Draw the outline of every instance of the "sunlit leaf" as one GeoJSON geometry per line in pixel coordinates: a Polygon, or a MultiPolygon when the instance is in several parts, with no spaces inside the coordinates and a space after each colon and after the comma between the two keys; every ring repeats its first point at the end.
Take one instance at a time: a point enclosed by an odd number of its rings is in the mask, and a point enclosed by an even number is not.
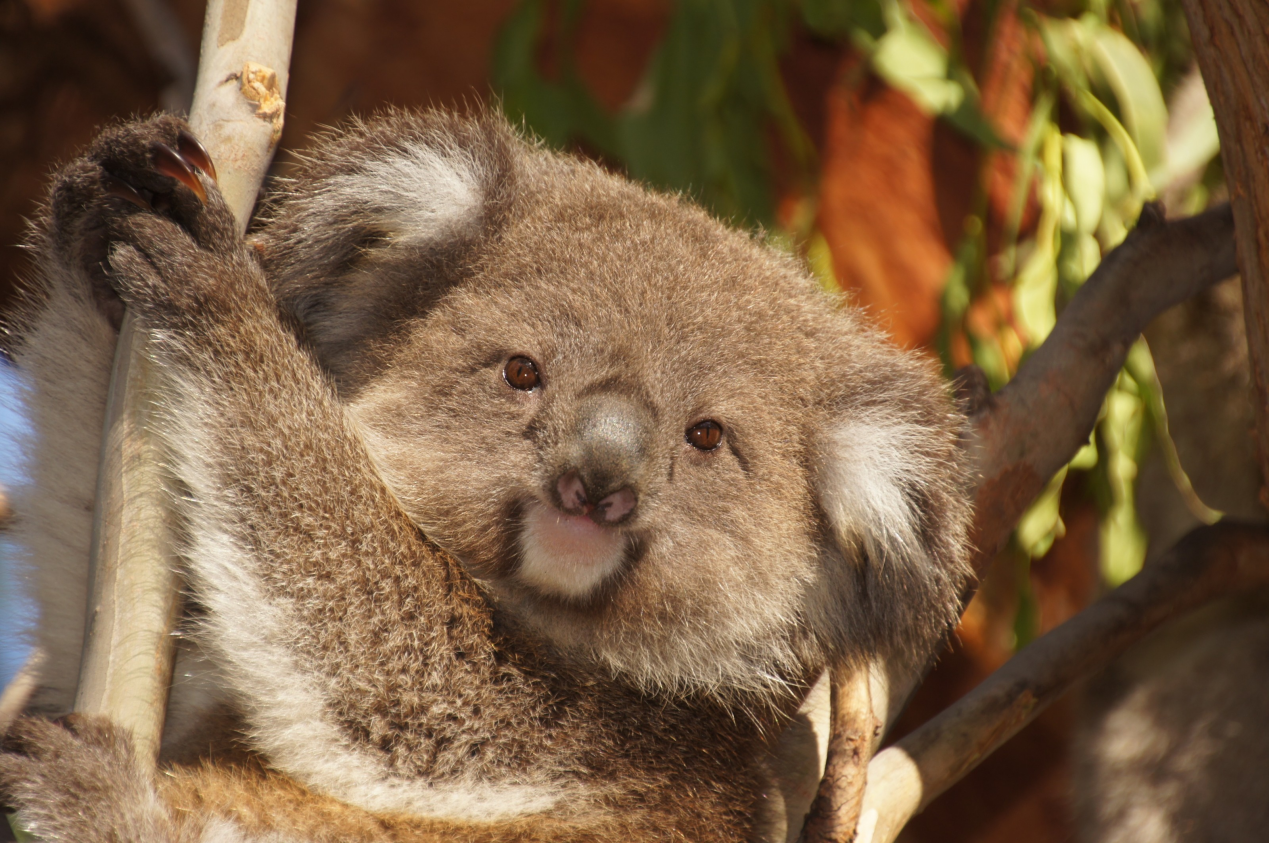
{"type": "Polygon", "coordinates": [[[1012,277],[1016,265],[1018,235],[1022,216],[1031,188],[1037,160],[1037,151],[1051,124],[1050,114],[1055,102],[1054,94],[1047,89],[1042,91],[1033,107],[1032,114],[1018,154],[1020,166],[1013,188],[1005,230],[1004,260],[1002,266],[1004,277],[1012,277]]]}
{"type": "Polygon", "coordinates": [[[948,78],[948,56],[946,50],[918,23],[893,28],[878,40],[871,58],[873,69],[891,85],[907,94],[928,113],[935,114],[951,112],[959,107],[965,96],[964,88],[958,83],[948,78]]]}
{"type": "Polygon", "coordinates": [[[809,267],[820,287],[832,296],[837,297],[841,295],[841,288],[836,278],[831,250],[828,243],[823,234],[817,231],[811,238],[807,246],[807,259],[809,267]]]}
{"type": "Polygon", "coordinates": [[[1136,383],[1143,400],[1143,407],[1151,423],[1154,438],[1160,446],[1165,465],[1174,484],[1190,512],[1200,521],[1207,524],[1216,523],[1223,514],[1205,504],[1194,489],[1188,475],[1182,466],[1176,446],[1170,434],[1162,390],[1150,350],[1144,337],[1140,337],[1129,351],[1125,367],[1136,383]]]}
{"type": "Polygon", "coordinates": [[[1050,481],[1044,490],[1021,517],[1015,532],[1019,546],[1033,558],[1041,557],[1048,551],[1055,539],[1064,534],[1065,529],[1060,517],[1060,497],[1067,470],[1064,466],[1050,481]]]}
{"type": "Polygon", "coordinates": [[[999,389],[1007,383],[1011,374],[1008,365],[1001,343],[994,337],[981,338],[971,333],[968,337],[975,365],[979,367],[987,378],[988,384],[993,390],[999,389]]]}
{"type": "Polygon", "coordinates": [[[1080,103],[1106,130],[1121,152],[1129,174],[1133,195],[1139,203],[1154,197],[1154,191],[1142,158],[1131,136],[1124,126],[1104,104],[1090,93],[1085,92],[1079,98],[1080,103]]]}
{"type": "Polygon", "coordinates": [[[1092,19],[1087,16],[1081,20],[1091,31],[1089,50],[1099,70],[1114,93],[1126,125],[1147,172],[1164,165],[1166,152],[1167,109],[1155,75],[1141,51],[1121,33],[1100,23],[1085,23],[1092,19]]]}
{"type": "Polygon", "coordinates": [[[1143,402],[1130,378],[1122,374],[1107,396],[1103,416],[1099,428],[1105,447],[1103,455],[1112,498],[1110,507],[1101,524],[1102,569],[1104,578],[1112,585],[1119,585],[1138,572],[1145,558],[1146,538],[1135,511],[1135,483],[1138,469],[1137,456],[1144,418],[1143,402]]]}
{"type": "Polygon", "coordinates": [[[1099,457],[1095,441],[1091,439],[1076,453],[1068,465],[1071,469],[1080,470],[1086,470],[1090,469],[1097,464],[1099,457]]]}
{"type": "Polygon", "coordinates": [[[1083,60],[1083,32],[1076,20],[1041,17],[1039,30],[1045,50],[1046,66],[1051,67],[1061,81],[1074,91],[1087,91],[1090,87],[1083,60]]]}
{"type": "Polygon", "coordinates": [[[1105,192],[1105,174],[1100,151],[1095,142],[1068,133],[1063,136],[1063,170],[1062,177],[1064,189],[1072,204],[1075,220],[1075,229],[1084,234],[1091,234],[1096,229],[1101,217],[1105,192]]]}
{"type": "Polygon", "coordinates": [[[1015,147],[1000,136],[991,121],[983,111],[976,97],[964,96],[958,106],[949,112],[943,113],[943,119],[952,126],[984,148],[1012,151],[1015,147]]]}
{"type": "Polygon", "coordinates": [[[1056,262],[1060,245],[1060,220],[1064,204],[1067,200],[1062,185],[1062,137],[1055,126],[1050,125],[1042,142],[1040,160],[1040,188],[1038,192],[1041,208],[1041,216],[1037,226],[1033,249],[1026,259],[1016,279],[1013,294],[1015,310],[1021,326],[1026,331],[1029,345],[1034,348],[1048,335],[1056,321],[1055,301],[1058,278],[1056,262]]]}
{"type": "Polygon", "coordinates": [[[1034,347],[1050,333],[1056,322],[1055,297],[1057,286],[1057,272],[1055,264],[1055,252],[1048,249],[1037,248],[1028,258],[1018,275],[1013,292],[1014,305],[1021,327],[1026,331],[1029,343],[1034,347]]]}
{"type": "Polygon", "coordinates": [[[1089,234],[1080,232],[1073,237],[1076,266],[1080,279],[1086,279],[1095,271],[1102,258],[1101,248],[1096,238],[1089,234]]]}

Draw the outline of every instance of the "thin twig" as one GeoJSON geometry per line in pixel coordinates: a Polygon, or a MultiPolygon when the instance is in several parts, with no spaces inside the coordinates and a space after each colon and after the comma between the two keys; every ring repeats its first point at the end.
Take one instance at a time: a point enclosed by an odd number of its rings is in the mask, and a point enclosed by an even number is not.
{"type": "Polygon", "coordinates": [[[45,659],[43,651],[37,648],[30,652],[25,663],[5,688],[0,697],[0,736],[6,734],[9,726],[23,711],[39,684],[40,672],[45,659]]]}
{"type": "Polygon", "coordinates": [[[842,668],[833,670],[831,678],[831,726],[824,775],[802,831],[801,843],[842,843],[852,838],[858,821],[866,784],[867,768],[881,730],[881,723],[872,713],[870,672],[866,664],[853,669],[842,668]]]}

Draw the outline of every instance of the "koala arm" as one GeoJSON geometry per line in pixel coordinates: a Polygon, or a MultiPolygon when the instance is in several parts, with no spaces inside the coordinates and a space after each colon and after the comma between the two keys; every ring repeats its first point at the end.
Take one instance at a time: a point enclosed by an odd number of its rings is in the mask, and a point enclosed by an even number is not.
{"type": "MultiPolygon", "coordinates": [[[[278,316],[260,266],[210,179],[193,171],[180,152],[182,124],[173,118],[158,118],[109,130],[85,157],[65,168],[55,184],[46,242],[93,283],[103,278],[138,318],[164,377],[159,435],[168,448],[173,470],[189,491],[181,507],[188,520],[188,572],[197,596],[208,609],[203,641],[223,665],[232,689],[252,706],[245,713],[261,750],[281,769],[371,809],[412,808],[412,790],[427,791],[416,762],[390,769],[395,759],[373,741],[411,716],[399,707],[427,703],[383,685],[443,654],[447,661],[429,678],[437,691],[454,687],[453,671],[490,672],[493,658],[487,606],[453,561],[435,549],[399,509],[322,374],[278,316]],[[349,654],[368,651],[403,660],[362,673],[349,654]]],[[[75,811],[55,790],[27,786],[39,769],[55,768],[59,741],[90,750],[94,741],[48,725],[10,747],[0,788],[21,812],[53,816],[75,811]]],[[[134,787],[136,775],[101,775],[103,783],[118,783],[118,803],[158,805],[134,787]]],[[[170,828],[150,836],[125,834],[131,820],[119,820],[116,830],[129,840],[173,840],[170,828]]],[[[128,751],[109,754],[114,768],[131,768],[128,751]]],[[[113,747],[125,742],[103,724],[93,725],[113,747]]]]}

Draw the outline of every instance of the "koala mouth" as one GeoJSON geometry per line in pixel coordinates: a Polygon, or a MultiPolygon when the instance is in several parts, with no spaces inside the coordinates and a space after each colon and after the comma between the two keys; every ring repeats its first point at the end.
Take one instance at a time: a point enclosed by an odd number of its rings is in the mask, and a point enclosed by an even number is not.
{"type": "Polygon", "coordinates": [[[516,575],[519,580],[543,592],[564,598],[581,599],[589,595],[606,579],[620,567],[626,555],[627,539],[623,533],[612,527],[600,524],[587,514],[568,514],[542,502],[534,501],[526,505],[519,540],[521,562],[516,575]]]}

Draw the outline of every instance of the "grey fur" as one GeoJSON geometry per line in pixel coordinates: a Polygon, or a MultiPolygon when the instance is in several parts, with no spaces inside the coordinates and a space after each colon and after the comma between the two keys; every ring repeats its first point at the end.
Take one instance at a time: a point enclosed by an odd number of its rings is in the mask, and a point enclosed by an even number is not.
{"type": "MultiPolygon", "coordinates": [[[[303,828],[333,798],[342,839],[360,839],[364,815],[413,817],[386,839],[591,840],[746,840],[761,834],[768,746],[826,665],[891,651],[905,657],[927,651],[951,627],[964,574],[967,518],[958,418],[932,364],[892,349],[850,310],[826,298],[796,262],[675,198],[651,193],[586,163],[526,144],[498,117],[394,113],[326,136],[273,198],[250,246],[239,239],[214,187],[207,207],[147,168],[150,144],[172,138],[180,125],[170,117],[115,128],[57,178],[39,253],[45,290],[71,289],[109,315],[114,289],[137,314],[170,381],[161,433],[188,497],[177,503],[188,524],[188,577],[201,617],[197,639],[227,686],[218,710],[240,718],[248,752],[286,776],[241,774],[227,761],[170,767],[163,796],[182,824],[164,835],[223,835],[226,821],[250,840],[277,833],[324,840],[303,828]],[[559,493],[570,476],[590,485],[590,504],[617,493],[629,513],[591,527],[559,493]],[[167,201],[164,217],[102,195],[101,167],[167,201]],[[501,374],[508,358],[523,355],[541,367],[537,390],[513,390],[501,374]],[[705,418],[722,424],[722,445],[709,452],[691,447],[684,431],[705,418]],[[582,547],[578,572],[563,564],[575,535],[582,547]]],[[[0,761],[0,784],[25,813],[53,810],[20,786],[45,733],[33,728],[0,761]]],[[[28,324],[57,323],[63,314],[37,306],[28,324]]]]}

